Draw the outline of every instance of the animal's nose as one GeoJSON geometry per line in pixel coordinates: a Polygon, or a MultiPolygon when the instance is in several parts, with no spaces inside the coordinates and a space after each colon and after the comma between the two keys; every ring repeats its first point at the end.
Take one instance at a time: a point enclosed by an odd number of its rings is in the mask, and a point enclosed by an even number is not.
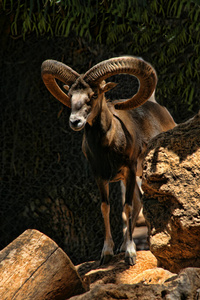
{"type": "Polygon", "coordinates": [[[77,131],[82,129],[85,125],[86,121],[83,117],[78,117],[74,115],[71,115],[69,121],[70,126],[73,130],[77,131]]]}
{"type": "Polygon", "coordinates": [[[76,119],[74,120],[70,120],[70,124],[74,127],[77,127],[80,122],[80,119],[76,119]]]}

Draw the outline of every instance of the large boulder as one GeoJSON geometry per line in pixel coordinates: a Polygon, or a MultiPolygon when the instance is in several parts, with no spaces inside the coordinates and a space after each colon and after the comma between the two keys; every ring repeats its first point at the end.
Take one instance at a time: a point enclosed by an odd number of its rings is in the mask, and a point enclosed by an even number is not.
{"type": "Polygon", "coordinates": [[[150,250],[157,258],[159,265],[173,272],[178,273],[182,268],[189,267],[200,267],[200,165],[200,111],[195,117],[167,132],[161,134],[154,138],[149,144],[146,157],[144,163],[143,180],[142,187],[144,191],[143,199],[144,213],[148,225],[149,241],[150,250]]]}
{"type": "Polygon", "coordinates": [[[152,299],[163,300],[176,300],[180,299],[197,300],[200,295],[200,268],[187,268],[183,270],[178,274],[174,274],[162,268],[156,267],[156,260],[150,251],[137,251],[137,261],[135,266],[129,266],[124,263],[123,255],[121,254],[116,255],[108,265],[98,266],[98,262],[87,262],[77,266],[76,268],[83,280],[90,283],[90,290],[83,294],[72,297],[70,300],[88,300],[92,299],[94,300],[103,299],[107,300],[122,299],[130,299],[135,300],[139,299],[146,300],[152,299]]]}

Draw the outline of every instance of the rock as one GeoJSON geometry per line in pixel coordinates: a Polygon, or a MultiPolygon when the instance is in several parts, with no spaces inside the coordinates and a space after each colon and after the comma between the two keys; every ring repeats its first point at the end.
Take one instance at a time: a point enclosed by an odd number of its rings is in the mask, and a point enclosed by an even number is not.
{"type": "Polygon", "coordinates": [[[135,266],[130,266],[124,263],[124,255],[123,253],[116,255],[108,265],[103,266],[99,266],[99,262],[93,262],[80,265],[76,267],[78,272],[85,282],[89,282],[90,286],[103,283],[128,284],[137,283],[141,282],[150,284],[161,283],[175,275],[177,275],[161,268],[157,268],[157,261],[154,255],[149,251],[137,251],[137,260],[135,266]]]}
{"type": "Polygon", "coordinates": [[[200,268],[186,268],[181,271],[178,276],[168,279],[165,283],[166,289],[163,289],[162,293],[163,297],[166,297],[163,299],[170,300],[182,299],[195,300],[199,300],[200,298],[200,268]]]}
{"type": "MultiPolygon", "coordinates": [[[[177,275],[161,268],[157,268],[157,261],[150,251],[137,251],[137,260],[135,266],[130,266],[124,263],[124,254],[122,253],[117,255],[113,257],[112,261],[107,265],[103,266],[99,266],[99,262],[90,262],[79,265],[76,268],[85,283],[90,284],[90,292],[83,295],[79,298],[72,298],[75,299],[93,299],[94,296],[94,299],[105,299],[97,297],[106,297],[107,292],[110,294],[114,293],[113,296],[119,292],[118,286],[125,290],[120,296],[124,294],[130,296],[136,288],[139,294],[143,295],[146,291],[146,295],[153,296],[155,291],[155,288],[150,289],[142,291],[142,287],[133,287],[132,284],[137,283],[142,283],[143,287],[147,285],[156,284],[160,284],[164,283],[168,279],[173,277],[177,275]],[[118,290],[114,292],[115,288],[118,290]],[[129,286],[130,290],[127,290],[129,286]],[[113,291],[111,293],[110,289],[113,291]]],[[[133,299],[138,299],[136,298],[130,298],[133,299]]]]}
{"type": "Polygon", "coordinates": [[[0,252],[0,299],[31,300],[35,299],[40,300],[46,299],[47,300],[64,300],[74,295],[80,294],[86,291],[86,290],[82,281],[74,266],[69,258],[55,242],[45,235],[38,231],[29,229],[27,230],[0,252]]]}
{"type": "Polygon", "coordinates": [[[195,117],[167,132],[161,134],[154,138],[150,143],[147,150],[147,154],[144,163],[143,178],[142,187],[144,192],[143,199],[143,211],[148,227],[150,249],[157,259],[160,265],[172,272],[178,273],[182,269],[188,267],[200,267],[200,244],[199,240],[200,232],[200,137],[200,111],[195,117]]]}
{"type": "Polygon", "coordinates": [[[145,286],[142,284],[134,285],[122,284],[118,285],[112,284],[98,284],[90,291],[82,295],[70,298],[70,300],[109,300],[124,299],[139,300],[137,299],[147,300],[154,299],[159,300],[163,299],[161,296],[162,290],[162,286],[150,285],[152,286],[145,286]]]}
{"type": "Polygon", "coordinates": [[[170,278],[173,278],[176,274],[171,273],[171,272],[166,270],[162,268],[157,268],[159,267],[152,269],[148,269],[142,272],[136,276],[132,276],[129,281],[130,284],[135,284],[139,283],[148,284],[162,284],[167,280],[170,278]]]}
{"type": "Polygon", "coordinates": [[[70,300],[86,300],[95,299],[93,300],[102,299],[108,300],[115,299],[137,299],[148,300],[152,299],[159,300],[177,300],[181,299],[190,300],[197,300],[200,294],[200,268],[187,268],[181,271],[180,274],[173,274],[170,272],[161,268],[156,267],[156,261],[154,256],[148,251],[139,251],[137,254],[137,262],[135,266],[129,266],[123,263],[123,255],[120,254],[115,256],[109,264],[103,267],[98,267],[98,262],[87,262],[76,267],[80,274],[85,279],[90,280],[90,290],[84,294],[72,297],[70,300]]]}
{"type": "Polygon", "coordinates": [[[154,255],[149,251],[138,251],[137,254],[137,260],[135,265],[125,269],[122,271],[121,269],[116,276],[116,283],[132,284],[141,282],[146,284],[146,283],[150,284],[163,283],[166,279],[170,278],[176,274],[174,274],[166,270],[159,268],[157,268],[157,261],[154,255]]]}
{"type": "Polygon", "coordinates": [[[184,269],[178,274],[174,274],[162,268],[157,268],[157,261],[154,255],[149,251],[137,251],[137,265],[131,266],[124,263],[124,254],[122,253],[115,256],[109,264],[99,267],[99,261],[84,263],[75,267],[65,253],[58,247],[56,243],[43,234],[36,230],[26,230],[25,232],[0,252],[0,299],[39,299],[63,300],[67,299],[76,300],[130,299],[134,300],[138,299],[147,300],[153,299],[158,300],[166,299],[167,300],[196,300],[200,299],[200,268],[188,268],[184,269]],[[90,290],[87,289],[90,282],[90,290]]]}

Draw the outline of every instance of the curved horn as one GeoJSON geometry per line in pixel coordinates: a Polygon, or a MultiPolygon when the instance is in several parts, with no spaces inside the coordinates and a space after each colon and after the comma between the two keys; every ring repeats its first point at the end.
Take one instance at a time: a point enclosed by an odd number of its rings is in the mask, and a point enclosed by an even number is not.
{"type": "Polygon", "coordinates": [[[145,103],[150,97],[154,91],[156,87],[157,81],[157,77],[156,72],[152,66],[140,58],[128,56],[124,56],[122,57],[118,57],[109,59],[99,63],[86,72],[84,76],[84,80],[90,84],[97,84],[111,76],[119,74],[129,74],[135,76],[139,80],[140,84],[138,92],[130,99],[120,100],[116,102],[115,107],[116,109],[125,110],[132,109],[137,107],[145,103]]]}
{"type": "Polygon", "coordinates": [[[65,105],[69,107],[71,107],[70,98],[67,94],[66,95],[58,85],[55,79],[57,79],[68,85],[72,85],[75,81],[80,75],[72,69],[66,65],[62,63],[55,60],[47,60],[42,63],[41,70],[41,72],[42,78],[47,88],[55,98],[56,98],[65,105]]]}

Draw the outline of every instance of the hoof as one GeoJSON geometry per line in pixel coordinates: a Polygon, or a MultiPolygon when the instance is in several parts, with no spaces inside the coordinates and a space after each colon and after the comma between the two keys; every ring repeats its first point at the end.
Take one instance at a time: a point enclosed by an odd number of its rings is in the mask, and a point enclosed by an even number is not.
{"type": "Polygon", "coordinates": [[[125,261],[127,264],[132,266],[136,264],[136,256],[125,256],[125,261]]]}
{"type": "Polygon", "coordinates": [[[102,256],[100,261],[100,265],[104,265],[110,262],[113,256],[114,255],[109,254],[109,255],[102,256]]]}

